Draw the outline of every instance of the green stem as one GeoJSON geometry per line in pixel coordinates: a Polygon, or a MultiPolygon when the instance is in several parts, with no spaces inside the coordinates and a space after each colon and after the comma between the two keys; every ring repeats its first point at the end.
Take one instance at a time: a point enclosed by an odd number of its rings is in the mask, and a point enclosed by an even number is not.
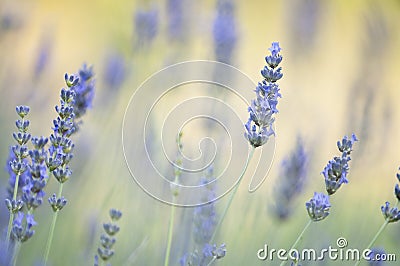
{"type": "MultiPolygon", "coordinates": [[[[165,255],[164,266],[168,266],[169,264],[170,254],[172,241],[173,231],[174,222],[175,212],[176,207],[173,205],[172,204],[171,208],[169,225],[167,243],[166,253],[165,255]]],[[[175,200],[175,196],[173,196],[174,202],[175,200]]]]}
{"type": "Polygon", "coordinates": [[[232,193],[231,194],[227,204],[225,207],[225,208],[219,221],[214,230],[214,232],[210,240],[210,242],[211,244],[214,239],[218,230],[222,223],[233,200],[233,199],[237,192],[241,181],[243,178],[243,177],[254,154],[255,149],[256,148],[252,147],[249,155],[246,162],[244,167],[240,175],[237,183],[232,193]]]}
{"type": "MultiPolygon", "coordinates": [[[[14,213],[12,209],[10,212],[8,227],[7,229],[6,244],[8,249],[9,246],[10,238],[12,226],[12,223],[14,219],[14,213]]],[[[19,184],[19,180],[20,174],[17,174],[16,177],[14,186],[13,197],[13,202],[17,201],[16,200],[18,189],[19,184]]]]}
{"type": "Polygon", "coordinates": [[[18,255],[21,245],[21,243],[17,241],[15,246],[14,249],[12,260],[13,260],[13,266],[14,266],[18,265],[16,264],[18,255]]]}
{"type": "Polygon", "coordinates": [[[207,265],[208,266],[212,265],[212,264],[216,259],[215,255],[213,258],[207,265]]]}
{"type": "MultiPolygon", "coordinates": [[[[311,225],[312,221],[311,219],[310,219],[303,229],[294,243],[290,248],[289,251],[295,248],[299,242],[310,225],[311,225]]],[[[281,266],[283,266],[286,262],[287,261],[282,261],[280,265],[281,266]]]]}
{"type": "MultiPolygon", "coordinates": [[[[380,235],[384,230],[389,223],[388,219],[387,221],[386,219],[385,221],[381,226],[375,235],[366,248],[366,249],[370,249],[376,241],[380,235]]],[[[358,260],[355,264],[355,266],[359,265],[361,262],[361,260],[358,260]]],[[[395,209],[398,206],[399,202],[398,200],[396,204],[394,207],[395,209]]]]}
{"type": "MultiPolygon", "coordinates": [[[[51,223],[51,225],[47,242],[44,256],[44,265],[46,266],[47,264],[48,258],[50,251],[51,246],[53,238],[55,227],[59,211],[58,210],[53,213],[52,225],[51,223]]],[[[58,197],[59,198],[61,198],[62,191],[63,187],[63,183],[61,183],[59,188],[58,197]]]]}

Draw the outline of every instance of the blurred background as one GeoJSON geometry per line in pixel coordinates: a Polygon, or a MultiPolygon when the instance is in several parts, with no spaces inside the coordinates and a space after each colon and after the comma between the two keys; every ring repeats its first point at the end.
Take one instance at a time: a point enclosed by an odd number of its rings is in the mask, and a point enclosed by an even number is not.
{"type": "MultiPolygon", "coordinates": [[[[257,1],[220,0],[194,1],[173,0],[153,1],[9,1],[1,0],[0,5],[0,163],[6,164],[17,117],[15,105],[30,105],[30,134],[49,136],[53,120],[56,116],[54,106],[59,103],[59,93],[64,84],[64,73],[76,73],[83,63],[93,66],[96,82],[96,93],[92,108],[85,117],[80,132],[74,136],[75,147],[72,165],[73,175],[64,187],[64,196],[70,201],[59,215],[50,258],[52,265],[92,265],[103,223],[108,220],[108,211],[112,206],[123,212],[112,265],[163,265],[171,206],[155,200],[142,191],[132,178],[125,163],[122,150],[121,129],[123,114],[131,96],[143,81],[155,72],[171,64],[189,60],[215,60],[233,65],[245,73],[255,82],[261,81],[260,71],[265,64],[264,59],[272,42],[278,41],[282,48],[284,77],[279,81],[282,97],[276,119],[275,157],[267,181],[253,194],[246,192],[250,174],[246,176],[216,238],[217,244],[227,243],[227,256],[216,263],[220,265],[260,265],[274,263],[258,260],[256,252],[266,244],[274,248],[289,248],[309,219],[304,205],[316,191],[324,191],[324,181],[321,172],[328,161],[339,154],[335,143],[344,136],[355,133],[360,141],[355,144],[350,165],[349,181],[332,199],[331,215],[325,220],[312,225],[299,246],[318,249],[336,244],[336,238],[347,238],[349,248],[365,248],[384,220],[380,210],[385,201],[395,204],[393,192],[400,160],[400,112],[397,108],[400,95],[398,76],[400,57],[400,2],[395,0],[377,1],[313,0],[257,1]],[[284,161],[295,149],[299,138],[308,157],[301,192],[291,200],[290,211],[282,217],[277,211],[279,186],[285,179],[284,161]]],[[[46,200],[34,215],[38,223],[34,237],[22,245],[18,265],[36,265],[44,251],[52,214],[46,200]]],[[[193,208],[178,208],[176,215],[170,265],[179,265],[179,259],[193,248],[192,230],[193,208]]],[[[400,224],[390,224],[375,244],[389,253],[396,253],[399,261],[400,224]]],[[[198,136],[188,134],[183,137],[184,148],[190,153],[198,148],[198,136]]],[[[1,204],[0,227],[5,228],[8,221],[8,210],[1,204]]],[[[301,265],[348,265],[344,262],[305,262],[301,265]]],[[[0,181],[2,199],[8,182],[8,176],[5,170],[0,181]]],[[[52,177],[46,189],[47,195],[57,191],[58,185],[52,177]]],[[[217,217],[227,202],[225,197],[215,203],[217,217]]],[[[246,123],[247,109],[237,111],[246,123]]],[[[217,154],[215,169],[224,169],[217,157],[225,154],[217,154]]],[[[255,162],[250,165],[249,174],[257,167],[255,162]]],[[[156,129],[150,134],[158,134],[156,129]]]]}

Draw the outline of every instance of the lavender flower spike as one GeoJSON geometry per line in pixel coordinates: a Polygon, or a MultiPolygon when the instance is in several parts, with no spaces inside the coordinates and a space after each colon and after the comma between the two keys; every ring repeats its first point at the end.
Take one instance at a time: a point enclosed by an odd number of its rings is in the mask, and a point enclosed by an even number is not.
{"type": "Polygon", "coordinates": [[[276,204],[274,207],[274,211],[278,218],[282,220],[286,220],[291,215],[293,202],[298,195],[302,192],[305,182],[307,178],[308,166],[308,155],[304,148],[302,139],[298,136],[296,147],[294,151],[287,157],[282,161],[280,174],[281,182],[278,182],[277,186],[275,190],[275,198],[276,204]]]}
{"type": "Polygon", "coordinates": [[[157,9],[153,8],[148,10],[137,10],[134,15],[135,35],[137,39],[137,44],[140,48],[151,44],[156,36],[158,31],[159,17],[157,9]]]}
{"type": "Polygon", "coordinates": [[[281,49],[278,42],[274,42],[270,48],[271,54],[265,58],[267,64],[261,72],[264,80],[258,84],[255,90],[256,95],[256,99],[252,101],[251,105],[248,109],[249,113],[249,119],[245,126],[246,131],[245,133],[245,137],[254,148],[264,145],[268,140],[270,136],[275,134],[273,128],[273,124],[275,120],[274,115],[278,112],[277,108],[278,100],[281,97],[279,85],[275,82],[280,79],[283,75],[281,72],[281,68],[276,68],[283,59],[279,53],[281,49]]]}
{"type": "Polygon", "coordinates": [[[342,142],[338,141],[337,144],[339,151],[343,154],[339,157],[334,157],[333,160],[330,160],[327,165],[322,172],[325,179],[326,189],[329,195],[333,194],[340,188],[343,183],[348,183],[347,174],[348,176],[349,168],[348,162],[351,160],[350,156],[354,142],[358,140],[353,133],[350,139],[346,136],[343,137],[342,142]]]}
{"type": "Polygon", "coordinates": [[[216,60],[225,63],[230,64],[232,60],[232,57],[237,40],[236,23],[234,14],[235,8],[233,1],[229,0],[217,0],[217,15],[214,21],[213,30],[214,47],[215,51],[216,60]]]}

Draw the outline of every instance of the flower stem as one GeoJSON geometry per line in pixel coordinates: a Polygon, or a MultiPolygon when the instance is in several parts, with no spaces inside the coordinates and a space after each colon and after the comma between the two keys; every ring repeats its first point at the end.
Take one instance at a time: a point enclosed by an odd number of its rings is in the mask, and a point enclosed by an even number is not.
{"type": "MultiPolygon", "coordinates": [[[[168,266],[170,257],[171,247],[172,242],[173,230],[174,223],[175,211],[176,208],[174,204],[170,206],[172,207],[171,208],[170,217],[168,233],[167,244],[166,253],[165,255],[164,266],[168,266]]],[[[175,196],[173,196],[174,202],[175,200],[175,196]]]]}
{"type": "Polygon", "coordinates": [[[210,244],[213,241],[219,228],[221,225],[233,200],[233,199],[236,194],[238,190],[238,188],[243,177],[254,154],[255,149],[256,148],[252,147],[249,155],[246,162],[244,167],[240,175],[236,185],[232,193],[231,194],[229,199],[227,205],[226,205],[221,217],[218,222],[218,223],[215,228],[214,232],[210,240],[210,244]]]}
{"type": "MultiPolygon", "coordinates": [[[[12,226],[12,223],[14,219],[14,212],[12,211],[10,211],[9,221],[7,231],[6,241],[7,249],[9,246],[10,238],[12,226]]],[[[14,183],[13,199],[14,203],[16,201],[17,193],[18,192],[19,180],[20,174],[16,174],[15,185],[14,183]]]]}
{"type": "MultiPolygon", "coordinates": [[[[384,230],[389,223],[390,222],[386,219],[384,223],[381,226],[375,235],[366,248],[366,249],[370,249],[373,245],[380,235],[384,230]]],[[[361,260],[358,260],[355,264],[355,266],[359,265],[361,262],[361,260]]],[[[398,206],[399,202],[398,200],[394,208],[396,208],[398,206]]]]}
{"type": "Polygon", "coordinates": [[[18,255],[21,245],[21,243],[17,241],[15,247],[14,246],[13,258],[12,256],[13,263],[12,265],[14,266],[18,265],[16,264],[18,255]]]}
{"type": "MultiPolygon", "coordinates": [[[[58,215],[59,210],[58,210],[53,213],[52,225],[51,223],[51,225],[48,238],[46,245],[46,248],[44,256],[44,265],[46,266],[47,264],[48,258],[50,251],[51,246],[53,238],[55,227],[58,215]]],[[[63,183],[61,183],[59,188],[58,197],[59,198],[61,198],[62,191],[63,187],[63,183]]]]}
{"type": "Polygon", "coordinates": [[[208,266],[212,265],[212,264],[216,259],[215,255],[213,258],[207,265],[208,266]]]}
{"type": "MultiPolygon", "coordinates": [[[[311,225],[312,221],[311,219],[310,219],[303,229],[294,243],[290,248],[289,251],[295,248],[299,242],[310,225],[311,225]]],[[[283,266],[286,262],[287,261],[282,261],[280,265],[281,266],[283,266]]]]}

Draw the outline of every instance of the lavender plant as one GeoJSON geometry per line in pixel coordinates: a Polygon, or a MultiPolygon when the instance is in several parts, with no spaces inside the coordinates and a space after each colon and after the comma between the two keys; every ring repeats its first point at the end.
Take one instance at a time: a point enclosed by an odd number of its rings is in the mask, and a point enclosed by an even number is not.
{"type": "MultiPolygon", "coordinates": [[[[347,177],[349,169],[348,163],[351,159],[350,156],[354,142],[358,141],[354,133],[350,138],[346,136],[343,137],[342,141],[338,141],[337,144],[338,150],[342,153],[340,157],[335,157],[329,161],[327,165],[322,172],[325,180],[327,195],[323,193],[315,192],[313,198],[306,202],[305,206],[310,219],[305,226],[289,250],[295,249],[312,222],[318,222],[324,220],[328,216],[331,205],[329,200],[329,196],[335,193],[340,188],[343,183],[348,183],[347,177]]],[[[283,266],[287,261],[282,261],[280,265],[283,266]]],[[[298,259],[293,262],[296,266],[298,263],[298,259]]]]}
{"type": "Polygon", "coordinates": [[[74,144],[71,139],[71,135],[78,131],[84,114],[91,105],[94,94],[94,85],[92,68],[83,65],[77,75],[65,75],[66,88],[61,90],[61,95],[60,105],[54,107],[59,116],[53,121],[53,133],[49,138],[42,136],[33,138],[28,132],[29,122],[26,118],[30,110],[29,106],[16,106],[16,112],[20,118],[16,122],[18,132],[12,133],[17,144],[12,146],[7,169],[10,175],[9,182],[8,195],[5,202],[10,214],[6,238],[7,251],[9,250],[11,241],[14,241],[12,260],[13,264],[16,264],[21,243],[25,242],[35,234],[33,227],[37,224],[34,218],[34,211],[42,204],[45,194],[44,189],[49,180],[50,172],[60,184],[58,195],[53,194],[48,200],[54,213],[44,257],[44,263],[47,263],[58,212],[66,205],[67,201],[62,195],[63,184],[68,180],[72,173],[69,167],[69,163],[73,157],[74,144]],[[32,149],[27,148],[30,139],[32,144],[32,149]],[[50,147],[46,147],[50,139],[50,147]]]}
{"type": "Polygon", "coordinates": [[[261,75],[265,78],[262,82],[259,82],[255,90],[256,98],[252,101],[251,105],[248,109],[249,115],[249,119],[245,126],[245,131],[244,135],[251,146],[251,150],[244,167],[240,175],[237,183],[226,205],[212,236],[211,241],[213,241],[219,228],[223,221],[237,191],[241,181],[253,156],[255,148],[260,147],[269,141],[270,136],[275,135],[273,124],[275,120],[275,116],[278,112],[277,108],[278,100],[281,96],[279,87],[276,82],[284,76],[281,72],[282,68],[278,67],[282,60],[282,56],[280,54],[281,49],[278,42],[273,42],[269,50],[272,53],[264,58],[267,64],[261,71],[261,75]]]}
{"type": "Polygon", "coordinates": [[[134,15],[134,19],[135,31],[134,33],[136,37],[136,44],[137,48],[143,48],[143,47],[151,44],[156,36],[158,32],[158,23],[159,25],[158,10],[155,8],[153,8],[148,10],[142,9],[136,11],[134,15]]]}
{"type": "MultiPolygon", "coordinates": [[[[397,178],[399,183],[395,185],[394,192],[395,196],[397,200],[395,205],[394,207],[390,207],[390,202],[386,201],[384,205],[382,206],[381,207],[381,211],[385,220],[375,235],[367,246],[366,249],[371,249],[371,248],[374,244],[378,238],[383,232],[387,226],[388,224],[398,222],[400,219],[400,211],[398,208],[400,200],[400,172],[395,175],[397,178]]],[[[356,262],[355,266],[360,264],[360,260],[356,262]]],[[[400,171],[400,167],[399,170],[400,171]]]]}
{"type": "MultiPolygon", "coordinates": [[[[32,135],[27,132],[29,125],[29,120],[25,120],[25,118],[28,114],[31,109],[27,106],[17,106],[16,111],[20,118],[16,122],[16,124],[18,131],[13,133],[13,137],[17,144],[11,147],[13,154],[8,163],[10,176],[9,182],[12,188],[9,192],[9,197],[5,201],[6,204],[9,211],[9,220],[7,233],[6,240],[7,245],[9,244],[13,221],[14,221],[14,215],[20,211],[23,206],[24,202],[20,199],[17,198],[19,188],[22,187],[20,183],[20,177],[26,172],[27,168],[27,158],[29,154],[26,144],[30,139],[32,135]]],[[[25,183],[25,180],[22,180],[22,182],[25,183]]]]}
{"type": "Polygon", "coordinates": [[[168,25],[167,29],[168,35],[170,41],[183,41],[185,38],[185,31],[184,18],[185,14],[184,12],[185,6],[185,2],[182,0],[167,0],[167,4],[166,9],[168,16],[168,25]]]}
{"type": "MultiPolygon", "coordinates": [[[[176,199],[179,195],[179,184],[182,173],[181,166],[182,168],[182,154],[183,148],[182,139],[183,133],[179,131],[176,141],[178,147],[177,158],[174,164],[174,168],[173,176],[174,174],[174,179],[170,187],[172,195],[172,202],[175,203],[176,199]]],[[[166,248],[164,263],[165,266],[169,265],[171,249],[172,240],[174,223],[176,206],[173,203],[171,206],[170,218],[168,232],[166,248]]]]}
{"type": "Polygon", "coordinates": [[[231,63],[233,51],[236,45],[237,39],[236,23],[234,14],[235,8],[233,1],[229,0],[217,0],[217,14],[214,21],[213,30],[213,35],[215,54],[217,61],[229,64],[231,63]]]}
{"type": "Polygon", "coordinates": [[[106,57],[105,67],[103,72],[104,80],[105,85],[109,88],[110,88],[109,92],[110,91],[116,92],[122,85],[126,78],[127,71],[126,67],[126,63],[124,57],[120,54],[116,52],[113,52],[106,57]]]}
{"type": "Polygon", "coordinates": [[[384,260],[378,259],[376,258],[380,258],[383,256],[381,255],[386,255],[386,253],[384,249],[380,248],[372,248],[370,253],[368,257],[369,257],[369,260],[368,265],[371,266],[381,266],[385,265],[384,260]]]}
{"type": "Polygon", "coordinates": [[[65,74],[65,80],[67,87],[61,90],[60,98],[60,105],[54,107],[59,116],[53,122],[53,134],[49,135],[51,144],[48,150],[49,157],[46,162],[49,170],[60,184],[58,194],[53,194],[48,200],[53,211],[53,217],[51,225],[44,255],[44,263],[47,264],[54,232],[59,211],[66,205],[67,201],[62,194],[64,183],[69,179],[72,174],[69,164],[73,156],[74,144],[71,137],[79,128],[82,122],[81,117],[86,113],[87,109],[91,106],[94,94],[94,85],[92,68],[85,65],[79,70],[78,75],[71,75],[65,74]]]}
{"type": "MultiPolygon", "coordinates": [[[[46,174],[41,171],[41,164],[36,162],[33,151],[30,151],[27,145],[32,135],[28,133],[29,121],[25,119],[31,109],[27,106],[17,106],[16,111],[21,118],[16,121],[18,132],[14,132],[13,136],[17,143],[11,147],[12,153],[8,162],[8,171],[10,175],[9,181],[10,187],[8,190],[8,195],[5,202],[10,214],[6,238],[6,246],[7,252],[11,252],[11,248],[10,244],[12,239],[14,241],[12,258],[10,259],[15,266],[16,264],[20,247],[21,244],[31,238],[35,232],[32,227],[36,225],[32,211],[41,204],[44,193],[42,189],[46,183],[46,174]],[[29,164],[29,157],[32,157],[32,164],[29,164]]],[[[37,138],[32,138],[32,143],[36,146],[39,142],[37,138]]]]}
{"type": "Polygon", "coordinates": [[[209,203],[195,207],[193,214],[193,225],[194,251],[186,254],[180,259],[181,266],[193,265],[197,265],[201,266],[206,265],[211,265],[216,260],[223,258],[226,253],[226,248],[225,244],[222,244],[218,247],[210,242],[217,222],[217,216],[214,199],[215,199],[215,178],[213,172],[213,166],[210,166],[200,181],[200,183],[205,189],[202,200],[209,203]]]}
{"type": "Polygon", "coordinates": [[[280,179],[275,190],[274,196],[276,202],[273,208],[275,215],[281,220],[287,220],[290,216],[292,211],[294,198],[295,199],[302,191],[307,178],[308,172],[308,156],[305,150],[304,145],[302,139],[298,137],[296,146],[294,150],[291,154],[284,159],[281,164],[281,171],[279,175],[280,179]]]}
{"type": "MultiPolygon", "coordinates": [[[[94,265],[97,266],[99,265],[99,257],[104,262],[108,262],[115,253],[113,249],[112,249],[116,241],[115,235],[120,231],[120,227],[115,223],[122,217],[122,212],[116,209],[109,209],[109,215],[111,219],[111,223],[103,223],[103,227],[105,234],[103,233],[100,238],[100,246],[97,250],[98,255],[95,255],[94,260],[95,260],[94,265]]],[[[111,265],[110,263],[106,265],[111,265]]]]}

